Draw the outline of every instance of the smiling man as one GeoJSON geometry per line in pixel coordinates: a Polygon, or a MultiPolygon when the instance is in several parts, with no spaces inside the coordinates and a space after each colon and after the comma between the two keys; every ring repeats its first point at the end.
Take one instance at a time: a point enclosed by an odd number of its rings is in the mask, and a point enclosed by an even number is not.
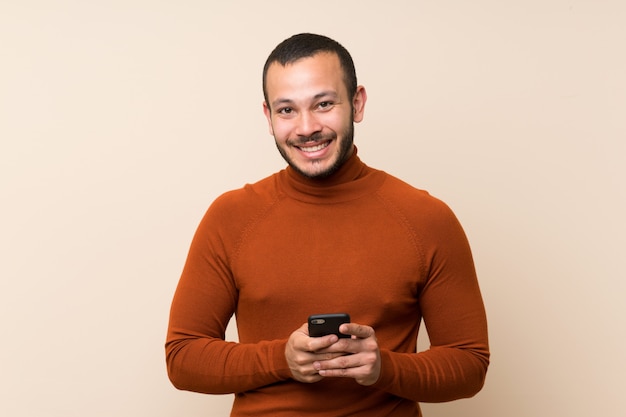
{"type": "Polygon", "coordinates": [[[270,132],[275,138],[277,146],[281,154],[291,167],[303,175],[312,178],[326,177],[337,171],[353,153],[354,122],[362,121],[366,97],[365,87],[357,86],[354,91],[349,91],[344,79],[338,55],[330,52],[321,52],[312,57],[302,58],[294,62],[283,65],[274,61],[265,72],[265,94],[264,111],[270,126],[270,132]]]}
{"type": "Polygon", "coordinates": [[[263,71],[264,111],[271,135],[289,167],[260,181],[226,193],[214,201],[198,227],[172,303],[166,347],[167,370],[172,383],[180,389],[213,394],[235,393],[232,416],[421,416],[419,402],[443,402],[472,396],[482,389],[489,361],[486,317],[469,246],[462,228],[449,208],[438,199],[360,161],[354,142],[354,123],[362,121],[367,97],[365,87],[358,85],[351,56],[338,42],[320,35],[300,34],[281,42],[268,57],[263,71]],[[353,320],[338,329],[349,338],[340,338],[335,334],[311,338],[306,322],[310,314],[348,312],[353,320]],[[432,345],[427,351],[417,352],[417,336],[423,319],[432,345]],[[233,315],[237,318],[239,342],[225,342],[225,328],[233,315]]]}

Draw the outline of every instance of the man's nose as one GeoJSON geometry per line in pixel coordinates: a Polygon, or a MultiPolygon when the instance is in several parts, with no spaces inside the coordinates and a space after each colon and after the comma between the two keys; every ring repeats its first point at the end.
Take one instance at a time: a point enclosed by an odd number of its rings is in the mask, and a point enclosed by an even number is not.
{"type": "Polygon", "coordinates": [[[299,116],[297,121],[296,134],[299,136],[303,136],[308,137],[322,130],[322,126],[315,116],[315,115],[310,112],[302,112],[299,116]]]}

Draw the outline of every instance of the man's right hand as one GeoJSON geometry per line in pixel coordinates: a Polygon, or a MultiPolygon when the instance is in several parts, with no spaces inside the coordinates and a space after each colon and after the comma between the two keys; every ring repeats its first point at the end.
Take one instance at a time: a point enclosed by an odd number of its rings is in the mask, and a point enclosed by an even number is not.
{"type": "Polygon", "coordinates": [[[344,355],[347,353],[316,353],[316,352],[327,348],[337,342],[339,338],[333,334],[321,337],[310,337],[308,331],[308,325],[305,323],[298,329],[291,334],[287,342],[285,350],[285,356],[293,377],[296,381],[307,383],[313,383],[323,379],[314,368],[315,361],[322,361],[336,358],[344,355]]]}

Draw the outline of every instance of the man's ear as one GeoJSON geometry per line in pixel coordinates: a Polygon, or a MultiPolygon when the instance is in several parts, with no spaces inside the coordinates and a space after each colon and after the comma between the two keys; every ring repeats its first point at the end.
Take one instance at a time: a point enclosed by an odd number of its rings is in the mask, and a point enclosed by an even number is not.
{"type": "Polygon", "coordinates": [[[354,111],[354,122],[358,123],[362,121],[364,116],[364,110],[367,99],[367,94],[365,88],[362,86],[358,86],[352,102],[354,111]]]}
{"type": "Polygon", "coordinates": [[[271,110],[267,104],[267,102],[263,101],[263,111],[265,115],[268,122],[269,128],[269,132],[273,137],[273,130],[271,116],[271,110]]]}

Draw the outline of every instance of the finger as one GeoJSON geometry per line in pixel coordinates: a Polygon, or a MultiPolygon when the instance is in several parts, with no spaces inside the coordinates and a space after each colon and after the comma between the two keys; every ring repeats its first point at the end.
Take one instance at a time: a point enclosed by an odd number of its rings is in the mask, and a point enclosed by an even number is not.
{"type": "Polygon", "coordinates": [[[319,374],[324,377],[353,377],[358,375],[358,369],[363,365],[351,358],[347,357],[343,357],[332,360],[315,362],[314,367],[319,374]]]}
{"type": "Polygon", "coordinates": [[[333,370],[342,371],[346,369],[357,367],[362,365],[359,361],[358,355],[342,355],[331,359],[315,361],[313,364],[314,369],[317,371],[324,371],[333,370]]]}
{"type": "Polygon", "coordinates": [[[296,371],[292,370],[292,375],[294,379],[300,382],[311,383],[320,381],[324,377],[311,367],[311,369],[300,369],[296,371]]]}
{"type": "Polygon", "coordinates": [[[343,351],[338,351],[340,352],[317,352],[314,354],[312,362],[319,362],[332,360],[336,358],[350,354],[343,351]]]}
{"type": "Polygon", "coordinates": [[[380,375],[380,364],[378,355],[374,354],[357,354],[334,359],[334,360],[315,362],[314,367],[321,377],[349,377],[355,379],[359,384],[366,385],[370,385],[376,382],[380,375]]]}
{"type": "Polygon", "coordinates": [[[374,329],[372,327],[355,323],[345,323],[340,326],[340,332],[345,334],[349,334],[358,338],[364,339],[365,338],[371,337],[375,335],[374,329]]]}
{"type": "Polygon", "coordinates": [[[354,372],[352,368],[340,368],[338,369],[320,370],[318,374],[322,377],[355,377],[354,372]]]}
{"type": "Polygon", "coordinates": [[[307,340],[308,345],[307,350],[311,352],[318,352],[328,348],[338,341],[340,339],[336,335],[333,334],[320,337],[312,337],[307,340]]]}
{"type": "Polygon", "coordinates": [[[331,378],[335,377],[346,378],[352,378],[358,383],[362,385],[367,386],[374,384],[378,379],[380,374],[370,371],[372,370],[365,371],[361,366],[356,368],[346,368],[326,370],[320,370],[319,375],[323,378],[331,378]]]}

